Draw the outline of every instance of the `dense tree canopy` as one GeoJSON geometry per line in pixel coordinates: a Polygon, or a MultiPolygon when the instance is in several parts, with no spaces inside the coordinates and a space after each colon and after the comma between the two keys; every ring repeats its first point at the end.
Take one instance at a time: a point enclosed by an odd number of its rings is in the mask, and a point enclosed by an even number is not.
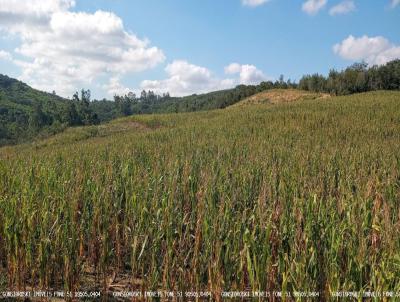
{"type": "Polygon", "coordinates": [[[356,63],[342,71],[331,70],[327,77],[317,74],[304,76],[299,83],[299,88],[305,90],[320,92],[324,92],[336,95],[345,95],[362,92],[378,90],[400,90],[400,60],[396,60],[390,62],[385,65],[368,67],[367,63],[356,63]]]}

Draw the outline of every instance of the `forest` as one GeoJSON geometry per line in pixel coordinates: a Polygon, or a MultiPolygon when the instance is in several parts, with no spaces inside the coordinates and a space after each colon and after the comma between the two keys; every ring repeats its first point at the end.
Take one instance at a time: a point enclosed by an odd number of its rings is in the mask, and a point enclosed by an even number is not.
{"type": "Polygon", "coordinates": [[[323,92],[335,95],[346,95],[363,92],[381,90],[400,90],[400,60],[394,60],[385,65],[368,67],[368,64],[363,62],[354,64],[340,72],[332,69],[327,77],[319,74],[307,75],[300,80],[298,86],[299,89],[317,92],[323,92]]]}

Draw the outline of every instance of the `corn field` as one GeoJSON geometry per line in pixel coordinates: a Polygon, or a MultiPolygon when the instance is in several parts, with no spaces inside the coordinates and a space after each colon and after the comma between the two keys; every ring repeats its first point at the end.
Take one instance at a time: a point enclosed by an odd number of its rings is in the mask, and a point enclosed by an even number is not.
{"type": "Polygon", "coordinates": [[[272,105],[253,105],[206,112],[181,114],[136,116],[114,121],[107,125],[73,129],[49,139],[33,143],[0,149],[0,289],[53,288],[73,291],[82,288],[108,289],[110,276],[128,276],[127,288],[135,289],[208,290],[217,295],[224,290],[242,290],[317,291],[328,300],[332,291],[400,291],[400,92],[373,92],[350,96],[272,105]]]}

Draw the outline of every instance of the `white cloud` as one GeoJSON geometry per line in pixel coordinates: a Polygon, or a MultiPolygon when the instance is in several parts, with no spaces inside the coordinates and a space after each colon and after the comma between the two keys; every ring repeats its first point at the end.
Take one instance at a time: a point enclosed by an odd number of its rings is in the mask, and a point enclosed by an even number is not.
{"type": "Polygon", "coordinates": [[[73,12],[67,10],[75,5],[73,0],[30,0],[26,1],[14,0],[0,0],[0,28],[20,37],[22,43],[15,51],[23,56],[23,60],[14,61],[23,70],[20,79],[39,89],[50,91],[55,90],[62,95],[69,96],[75,89],[91,84],[98,76],[106,76],[113,78],[129,73],[139,72],[151,68],[164,61],[165,57],[162,51],[156,47],[149,46],[149,41],[145,39],[140,39],[135,35],[126,31],[121,19],[113,13],[101,11],[93,13],[73,12]]]}
{"type": "Polygon", "coordinates": [[[225,67],[225,73],[228,74],[236,74],[241,72],[242,66],[240,64],[236,63],[231,63],[231,64],[225,67]]]}
{"type": "Polygon", "coordinates": [[[254,7],[259,6],[265,3],[271,1],[269,0],[242,0],[242,5],[247,6],[254,7]]]}
{"type": "Polygon", "coordinates": [[[170,64],[165,68],[168,78],[163,80],[146,80],[141,82],[141,89],[152,90],[158,93],[170,92],[169,93],[174,96],[181,96],[196,93],[203,93],[214,89],[218,89],[219,86],[218,79],[214,78],[210,71],[206,68],[191,64],[186,61],[180,60],[176,60],[170,64]]]}
{"type": "Polygon", "coordinates": [[[314,15],[318,13],[320,10],[324,8],[327,3],[327,0],[308,0],[303,3],[302,8],[303,11],[310,15],[314,15]]]}
{"type": "Polygon", "coordinates": [[[239,84],[257,84],[266,79],[265,75],[253,65],[242,65],[235,63],[230,64],[229,66],[225,67],[226,74],[234,75],[238,74],[238,77],[221,79],[213,75],[211,71],[204,67],[191,64],[189,62],[182,60],[177,60],[168,65],[165,69],[168,76],[167,79],[161,80],[146,80],[141,83],[141,89],[152,90],[158,93],[163,93],[168,92],[173,96],[180,96],[189,95],[195,93],[203,93],[215,90],[225,89],[234,87],[239,84]]]}
{"type": "Polygon", "coordinates": [[[30,0],[26,1],[14,0],[0,0],[0,9],[2,13],[10,13],[14,15],[29,16],[33,15],[40,16],[46,16],[50,13],[68,9],[76,5],[74,0],[30,0]]]}
{"type": "Polygon", "coordinates": [[[261,70],[257,69],[257,67],[253,65],[241,65],[237,63],[233,63],[225,67],[225,73],[228,74],[239,74],[239,83],[249,85],[254,84],[258,84],[263,81],[267,79],[267,78],[261,70]]]}
{"type": "Polygon", "coordinates": [[[71,0],[27,0],[23,1],[17,0],[0,0],[0,25],[8,29],[9,31],[14,32],[31,29],[32,26],[36,27],[45,26],[49,21],[52,14],[58,12],[65,11],[75,6],[75,1],[71,0]]]}
{"type": "Polygon", "coordinates": [[[9,52],[2,50],[0,50],[0,60],[10,61],[12,60],[12,56],[9,52]]]}
{"type": "Polygon", "coordinates": [[[391,0],[391,4],[392,8],[393,8],[400,4],[400,0],[391,0]]]}
{"type": "Polygon", "coordinates": [[[111,77],[108,83],[102,87],[102,88],[106,90],[108,94],[112,96],[117,95],[124,95],[128,94],[132,90],[126,87],[122,84],[120,82],[120,78],[117,76],[113,77],[111,77]]]}
{"type": "Polygon", "coordinates": [[[395,45],[385,38],[381,36],[369,37],[365,35],[359,38],[357,38],[351,35],[341,42],[333,46],[334,53],[338,55],[347,60],[356,61],[364,61],[371,65],[381,65],[386,63],[389,61],[400,58],[400,46],[395,45]]]}
{"type": "Polygon", "coordinates": [[[329,12],[330,14],[331,15],[346,14],[350,12],[355,11],[356,7],[354,1],[346,0],[332,7],[329,12]]]}

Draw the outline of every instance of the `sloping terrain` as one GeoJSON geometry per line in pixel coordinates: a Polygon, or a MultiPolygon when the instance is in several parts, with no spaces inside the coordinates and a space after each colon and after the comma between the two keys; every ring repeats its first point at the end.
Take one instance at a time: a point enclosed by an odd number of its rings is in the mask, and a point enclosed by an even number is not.
{"type": "MultiPolygon", "coordinates": [[[[234,88],[220,91],[216,91],[203,94],[196,94],[183,97],[171,97],[167,94],[160,96],[151,91],[143,91],[140,96],[130,94],[123,96],[117,96],[114,101],[104,100],[91,100],[90,91],[82,90],[80,98],[78,94],[74,96],[72,101],[60,97],[53,93],[48,93],[37,90],[20,81],[0,74],[0,146],[10,144],[27,142],[39,138],[48,137],[60,132],[69,127],[74,126],[93,125],[106,122],[120,117],[134,115],[158,113],[172,113],[201,111],[225,108],[257,92],[267,88],[261,84],[257,86],[251,85],[240,85],[234,88]]],[[[270,83],[269,87],[278,86],[282,83],[270,83]]]]}
{"type": "MultiPolygon", "coordinates": [[[[24,83],[0,74],[0,145],[9,144],[23,141],[36,135],[38,131],[52,124],[57,120],[61,119],[61,114],[67,107],[67,100],[56,95],[40,91],[32,88],[24,83]]],[[[60,131],[61,125],[54,125],[51,131],[57,132],[60,131]]]]}
{"type": "Polygon", "coordinates": [[[292,102],[303,100],[313,100],[323,98],[329,98],[330,96],[329,94],[317,93],[295,89],[272,89],[265,91],[261,92],[247,98],[231,106],[231,107],[244,106],[258,104],[274,104],[292,102]]]}
{"type": "Polygon", "coordinates": [[[400,204],[400,92],[374,92],[349,96],[284,103],[274,106],[260,104],[213,111],[181,114],[147,115],[125,118],[105,125],[70,129],[51,140],[0,149],[0,292],[5,288],[101,289],[105,291],[114,287],[125,290],[155,290],[164,289],[210,291],[216,298],[222,289],[284,291],[316,291],[328,300],[334,290],[346,291],[379,290],[385,284],[391,289],[400,289],[400,243],[398,239],[400,204]],[[87,131],[94,134],[80,136],[87,131]]]}
{"type": "Polygon", "coordinates": [[[28,85],[22,82],[4,75],[0,74],[0,100],[6,100],[12,103],[17,104],[24,106],[32,107],[37,102],[42,101],[44,106],[49,105],[54,102],[64,102],[67,100],[54,94],[41,91],[34,89],[28,85]]]}

